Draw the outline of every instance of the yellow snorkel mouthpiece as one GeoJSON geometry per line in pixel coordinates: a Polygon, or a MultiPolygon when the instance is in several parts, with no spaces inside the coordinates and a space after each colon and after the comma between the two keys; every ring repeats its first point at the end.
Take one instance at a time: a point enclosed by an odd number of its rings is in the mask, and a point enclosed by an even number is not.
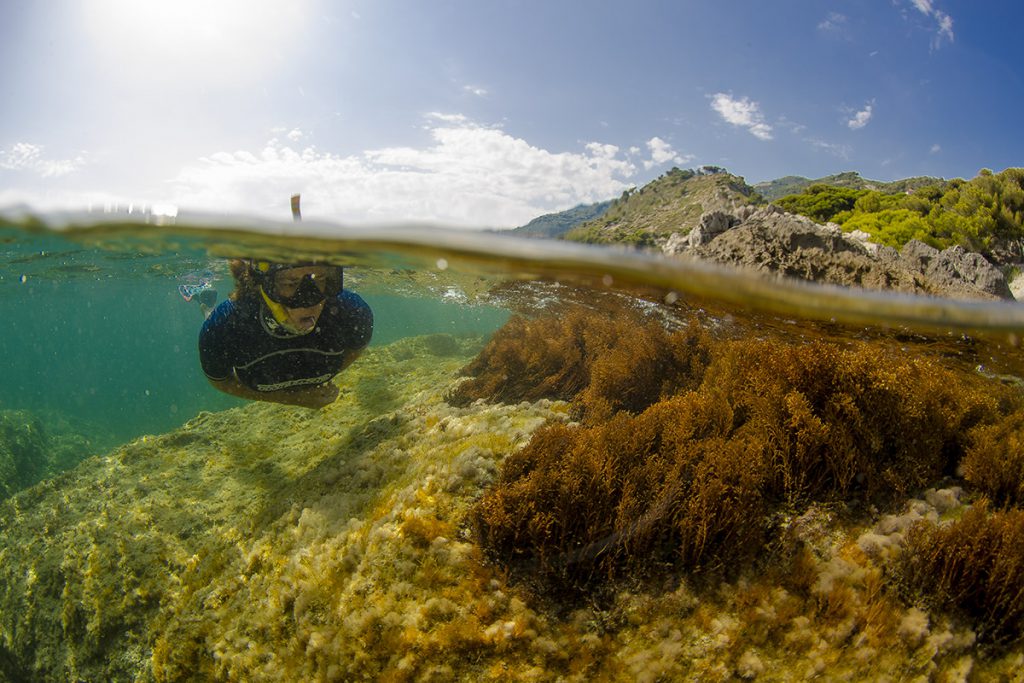
{"type": "Polygon", "coordinates": [[[290,328],[287,314],[283,305],[272,300],[260,285],[260,292],[265,303],[275,319],[279,324],[290,328]]]}

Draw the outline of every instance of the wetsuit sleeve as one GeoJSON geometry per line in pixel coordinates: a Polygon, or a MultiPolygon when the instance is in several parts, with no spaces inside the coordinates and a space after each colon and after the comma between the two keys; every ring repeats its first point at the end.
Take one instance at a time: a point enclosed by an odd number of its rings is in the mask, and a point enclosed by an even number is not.
{"type": "Polygon", "coordinates": [[[231,376],[233,367],[231,352],[232,347],[231,320],[235,310],[234,302],[225,299],[210,315],[206,320],[200,332],[199,339],[199,355],[202,368],[207,377],[211,380],[218,381],[226,379],[231,376]]]}
{"type": "Polygon", "coordinates": [[[371,308],[358,294],[346,290],[337,295],[342,314],[342,324],[339,331],[344,337],[344,347],[353,350],[366,348],[372,338],[374,321],[371,308]]]}

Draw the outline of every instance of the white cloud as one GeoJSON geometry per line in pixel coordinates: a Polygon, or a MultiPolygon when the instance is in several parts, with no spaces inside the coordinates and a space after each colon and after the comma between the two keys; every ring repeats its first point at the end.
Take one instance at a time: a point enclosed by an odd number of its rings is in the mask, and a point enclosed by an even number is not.
{"type": "Polygon", "coordinates": [[[619,151],[618,147],[614,145],[594,142],[590,142],[585,145],[585,149],[592,155],[596,157],[608,159],[614,159],[617,155],[619,151]]]}
{"type": "Polygon", "coordinates": [[[43,146],[22,142],[18,142],[7,150],[0,150],[0,169],[18,171],[27,171],[46,178],[54,178],[64,176],[72,173],[85,164],[84,156],[80,154],[72,159],[48,159],[43,156],[43,146]]]}
{"type": "Polygon", "coordinates": [[[789,120],[786,116],[781,116],[776,120],[776,125],[780,127],[788,130],[794,134],[801,134],[806,130],[807,126],[798,122],[789,120]]]}
{"type": "Polygon", "coordinates": [[[299,141],[304,138],[304,134],[301,130],[296,128],[288,132],[286,136],[290,141],[295,142],[299,141]]]}
{"type": "Polygon", "coordinates": [[[462,89],[466,92],[479,97],[484,97],[488,95],[488,90],[484,88],[476,86],[468,85],[464,85],[462,89]]]}
{"type": "Polygon", "coordinates": [[[658,137],[652,137],[646,144],[651,153],[651,158],[643,162],[644,168],[648,170],[657,166],[671,162],[677,165],[685,164],[694,159],[692,155],[683,156],[677,153],[673,148],[671,144],[658,137]]]}
{"type": "Polygon", "coordinates": [[[722,93],[717,93],[712,96],[712,108],[727,122],[733,125],[747,128],[750,133],[761,140],[772,140],[772,128],[764,122],[758,103],[752,101],[745,97],[737,99],[728,94],[722,93]]]}
{"type": "Polygon", "coordinates": [[[941,147],[938,143],[936,143],[931,146],[930,151],[931,154],[936,154],[940,152],[942,148],[941,147]]]}
{"type": "Polygon", "coordinates": [[[173,181],[175,203],[190,209],[266,214],[283,217],[288,195],[302,191],[306,215],[348,222],[426,221],[472,228],[517,226],[545,213],[616,196],[635,183],[627,182],[638,170],[615,146],[591,141],[582,152],[552,152],[534,146],[499,129],[478,126],[459,114],[431,113],[428,120],[429,144],[419,147],[386,147],[343,157],[311,147],[299,148],[275,137],[259,151],[216,152],[183,169],[173,181]]]}
{"type": "Polygon", "coordinates": [[[939,30],[937,38],[939,42],[944,38],[953,43],[955,37],[953,31],[953,19],[948,15],[941,12],[935,12],[935,18],[937,19],[939,30]]]}
{"type": "Polygon", "coordinates": [[[852,118],[847,121],[848,127],[853,130],[858,130],[865,127],[869,122],[873,115],[873,101],[868,103],[867,103],[863,109],[855,113],[852,118]]]}
{"type": "Polygon", "coordinates": [[[953,30],[953,20],[951,16],[935,7],[933,0],[910,0],[914,7],[922,14],[935,21],[936,33],[932,40],[932,48],[936,49],[940,47],[944,41],[953,42],[955,37],[953,30]]]}
{"type": "Polygon", "coordinates": [[[425,115],[428,120],[451,124],[462,125],[469,124],[469,119],[465,116],[461,114],[453,114],[437,112],[430,112],[425,115]]]}
{"type": "Polygon", "coordinates": [[[830,12],[827,18],[821,21],[818,25],[819,30],[827,32],[841,32],[846,28],[848,19],[845,15],[837,12],[830,12]]]}
{"type": "Polygon", "coordinates": [[[808,143],[814,148],[825,152],[844,160],[848,160],[850,155],[851,149],[848,145],[827,142],[816,138],[809,138],[804,141],[808,143]]]}

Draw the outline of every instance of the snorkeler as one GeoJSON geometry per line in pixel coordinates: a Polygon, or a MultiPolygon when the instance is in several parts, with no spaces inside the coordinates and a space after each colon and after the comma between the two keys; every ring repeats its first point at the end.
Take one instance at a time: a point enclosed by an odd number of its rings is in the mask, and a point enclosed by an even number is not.
{"type": "Polygon", "coordinates": [[[213,311],[204,324],[199,337],[200,360],[204,372],[214,388],[242,398],[317,408],[330,404],[337,398],[339,388],[330,381],[353,362],[369,344],[373,328],[373,313],[361,296],[343,289],[342,267],[313,262],[285,264],[262,261],[234,260],[229,264],[236,283],[236,290],[213,311]]]}
{"type": "Polygon", "coordinates": [[[208,318],[216,306],[217,298],[217,291],[212,283],[219,278],[210,270],[198,270],[184,274],[180,279],[178,291],[185,302],[196,301],[204,317],[208,318]]]}

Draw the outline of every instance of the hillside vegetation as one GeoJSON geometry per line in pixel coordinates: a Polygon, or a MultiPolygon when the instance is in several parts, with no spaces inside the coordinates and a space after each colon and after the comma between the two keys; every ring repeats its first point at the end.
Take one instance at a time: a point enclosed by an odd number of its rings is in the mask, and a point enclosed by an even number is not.
{"type": "Polygon", "coordinates": [[[981,253],[998,262],[1011,262],[1020,258],[1020,242],[1024,237],[1024,168],[1011,168],[997,174],[985,169],[970,181],[956,179],[939,184],[926,185],[910,192],[887,192],[819,184],[811,185],[802,192],[780,198],[775,203],[789,212],[804,215],[816,221],[837,223],[846,231],[860,230],[869,234],[874,242],[898,248],[914,238],[940,249],[956,245],[981,253]]]}
{"type": "Polygon", "coordinates": [[[815,179],[810,179],[799,176],[790,176],[755,184],[754,189],[768,201],[774,201],[788,195],[801,193],[815,185],[825,185],[856,190],[873,190],[885,193],[904,193],[931,185],[942,187],[948,182],[943,179],[925,176],[914,177],[888,182],[870,180],[862,177],[857,172],[850,171],[815,179]]]}
{"type": "Polygon", "coordinates": [[[607,201],[585,205],[580,205],[568,210],[541,216],[532,220],[525,225],[516,228],[507,233],[517,236],[548,238],[558,238],[578,225],[603,215],[612,204],[614,200],[607,201]]]}
{"type": "Polygon", "coordinates": [[[760,195],[740,177],[732,175],[716,167],[706,167],[697,171],[674,168],[642,188],[626,190],[602,216],[578,226],[565,235],[565,239],[582,242],[603,244],[618,243],[650,247],[657,246],[675,232],[685,233],[698,224],[702,213],[717,210],[732,212],[744,205],[762,203],[760,195]]]}

